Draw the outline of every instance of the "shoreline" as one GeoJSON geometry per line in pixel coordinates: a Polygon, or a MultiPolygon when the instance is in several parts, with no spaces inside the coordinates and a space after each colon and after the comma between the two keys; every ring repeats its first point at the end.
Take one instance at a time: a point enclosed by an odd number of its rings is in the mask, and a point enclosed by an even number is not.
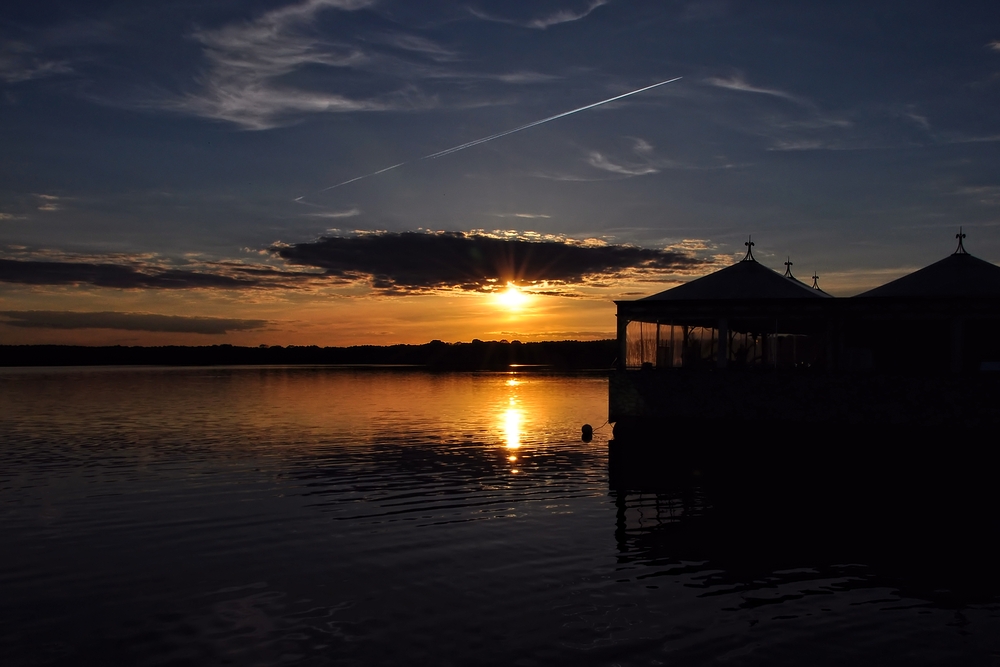
{"type": "Polygon", "coordinates": [[[617,350],[615,340],[530,342],[476,341],[466,343],[448,343],[434,341],[420,345],[364,346],[338,347],[299,346],[241,347],[229,345],[197,346],[134,346],[0,345],[0,367],[92,367],[113,366],[136,367],[306,366],[369,368],[416,368],[433,371],[514,371],[518,372],[553,371],[611,371],[617,350]]]}

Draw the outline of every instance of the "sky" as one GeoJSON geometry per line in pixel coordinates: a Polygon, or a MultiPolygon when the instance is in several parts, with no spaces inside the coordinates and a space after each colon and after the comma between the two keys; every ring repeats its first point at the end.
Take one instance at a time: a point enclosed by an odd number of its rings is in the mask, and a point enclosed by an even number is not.
{"type": "Polygon", "coordinates": [[[1000,2],[774,2],[731,0],[347,0],[150,2],[34,1],[0,5],[0,343],[123,344],[352,345],[482,340],[554,340],[614,337],[616,300],[650,295],[739,260],[752,234],[756,260],[782,272],[789,257],[794,275],[837,296],[851,296],[950,255],[960,226],[970,254],[1000,262],[1000,2]],[[493,139],[483,139],[678,77],[676,81],[493,139]]]}

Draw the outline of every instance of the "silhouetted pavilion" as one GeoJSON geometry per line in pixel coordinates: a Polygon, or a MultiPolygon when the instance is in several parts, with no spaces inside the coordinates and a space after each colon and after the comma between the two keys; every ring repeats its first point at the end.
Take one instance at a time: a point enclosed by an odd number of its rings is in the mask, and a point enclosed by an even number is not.
{"type": "Polygon", "coordinates": [[[711,419],[719,423],[749,419],[768,422],[934,423],[1000,423],[1000,372],[1000,347],[1000,267],[967,254],[960,231],[957,250],[945,259],[852,298],[834,298],[819,289],[817,275],[811,288],[793,277],[789,259],[784,276],[758,263],[753,256],[753,242],[748,240],[744,260],[716,272],[643,299],[617,302],[619,366],[611,380],[609,420],[711,419]]]}
{"type": "Polygon", "coordinates": [[[826,339],[828,310],[823,304],[832,297],[816,287],[812,288],[797,280],[791,273],[791,261],[786,261],[786,273],[782,275],[757,262],[753,256],[753,241],[748,239],[746,256],[739,262],[713,273],[657,294],[634,301],[616,301],[618,313],[619,368],[660,368],[786,366],[823,364],[816,341],[826,339]]]}

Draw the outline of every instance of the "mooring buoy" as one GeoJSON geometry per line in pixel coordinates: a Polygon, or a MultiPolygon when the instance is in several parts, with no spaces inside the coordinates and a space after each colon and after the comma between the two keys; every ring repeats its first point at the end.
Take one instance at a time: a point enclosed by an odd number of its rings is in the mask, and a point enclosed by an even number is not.
{"type": "Polygon", "coordinates": [[[582,440],[585,442],[590,442],[593,437],[593,427],[589,424],[584,424],[582,427],[582,440]]]}

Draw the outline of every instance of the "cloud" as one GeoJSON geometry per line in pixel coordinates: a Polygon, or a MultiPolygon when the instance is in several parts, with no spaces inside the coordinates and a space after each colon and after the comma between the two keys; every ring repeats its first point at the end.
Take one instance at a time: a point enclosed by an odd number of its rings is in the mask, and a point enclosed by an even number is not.
{"type": "Polygon", "coordinates": [[[603,153],[598,151],[591,151],[588,155],[586,161],[591,167],[617,175],[627,177],[641,176],[658,173],[663,169],[677,169],[692,170],[719,167],[700,167],[664,158],[657,158],[652,144],[641,138],[631,136],[634,161],[614,160],[603,153]]]}
{"type": "Polygon", "coordinates": [[[495,217],[506,218],[514,217],[514,218],[537,219],[547,219],[551,218],[551,215],[544,214],[522,213],[499,213],[493,214],[495,217]]]}
{"type": "Polygon", "coordinates": [[[653,146],[648,142],[643,139],[639,138],[634,138],[634,145],[633,149],[636,153],[643,154],[650,154],[653,150],[653,146]]]}
{"type": "Polygon", "coordinates": [[[495,79],[506,83],[521,84],[542,83],[551,81],[559,78],[559,77],[536,72],[526,71],[495,75],[495,79]]]}
{"type": "Polygon", "coordinates": [[[200,271],[162,266],[134,261],[126,263],[117,263],[110,261],[67,261],[55,259],[0,259],[0,282],[30,285],[86,285],[116,289],[242,289],[264,287],[291,288],[315,278],[315,274],[282,271],[266,265],[247,265],[234,262],[215,263],[200,271]]]}
{"type": "Polygon", "coordinates": [[[276,244],[271,250],[288,263],[323,269],[327,275],[349,280],[366,280],[375,288],[389,294],[446,289],[489,291],[510,281],[522,285],[583,283],[593,278],[623,275],[632,272],[656,274],[683,273],[704,265],[705,261],[685,252],[649,249],[623,245],[612,245],[597,241],[581,242],[560,238],[548,238],[535,234],[468,232],[377,232],[344,237],[327,237],[299,244],[276,244]]]}
{"type": "Polygon", "coordinates": [[[651,165],[635,165],[629,166],[617,164],[611,161],[601,153],[596,151],[591,152],[587,160],[588,164],[598,169],[627,176],[638,176],[658,173],[659,169],[651,165]]]}
{"type": "Polygon", "coordinates": [[[797,151],[820,150],[825,150],[834,148],[821,141],[815,140],[795,140],[787,141],[779,140],[766,150],[773,151],[797,151]]]}
{"type": "Polygon", "coordinates": [[[335,219],[355,217],[361,214],[360,209],[355,208],[343,211],[339,211],[321,212],[302,214],[308,217],[314,217],[330,219],[335,219]]]}
{"type": "Polygon", "coordinates": [[[996,51],[1000,51],[1000,40],[995,40],[987,44],[987,48],[989,48],[992,50],[996,51]]]}
{"type": "Polygon", "coordinates": [[[1000,134],[995,135],[969,136],[952,136],[943,140],[942,143],[955,143],[959,144],[964,143],[988,143],[1000,141],[1000,134]]]}
{"type": "Polygon", "coordinates": [[[908,112],[904,115],[924,130],[931,130],[931,125],[929,120],[926,116],[918,114],[914,112],[908,112]]]}
{"type": "Polygon", "coordinates": [[[451,63],[462,61],[461,54],[424,36],[397,31],[369,32],[362,28],[332,31],[325,24],[331,12],[338,21],[348,20],[344,14],[374,6],[376,0],[306,0],[214,29],[201,28],[192,32],[191,39],[201,47],[204,63],[195,80],[198,88],[182,93],[162,93],[151,98],[147,93],[138,101],[107,101],[132,108],[166,110],[232,123],[246,130],[264,130],[290,124],[310,114],[397,111],[410,111],[433,108],[443,104],[441,91],[426,94],[418,85],[423,82],[454,82],[460,84],[455,98],[446,101],[452,107],[492,105],[496,100],[470,99],[468,82],[498,81],[510,84],[537,84],[560,78],[532,71],[496,72],[473,72],[451,63]]]}
{"type": "Polygon", "coordinates": [[[981,204],[992,206],[1000,205],[1000,186],[990,186],[965,186],[957,189],[956,194],[969,197],[981,204]]]}
{"type": "Polygon", "coordinates": [[[561,9],[544,16],[526,20],[508,19],[484,12],[475,8],[469,8],[470,13],[482,20],[520,26],[533,29],[546,29],[551,26],[583,19],[599,7],[608,4],[609,0],[592,0],[585,8],[577,10],[567,9],[561,9]]]}
{"type": "Polygon", "coordinates": [[[560,182],[598,182],[614,180],[620,180],[615,177],[600,177],[598,178],[563,172],[553,172],[535,171],[530,174],[532,177],[546,180],[550,180],[560,182]]]}
{"type": "Polygon", "coordinates": [[[305,66],[347,67],[365,58],[364,53],[350,46],[332,44],[310,30],[318,14],[325,10],[355,11],[373,4],[374,0],[307,0],[296,4],[270,11],[249,22],[228,25],[219,29],[195,31],[194,37],[202,46],[209,65],[200,78],[202,91],[167,103],[167,107],[206,117],[233,122],[249,129],[266,129],[280,124],[282,117],[299,112],[340,112],[386,109],[386,103],[371,100],[353,99],[340,94],[300,89],[277,80],[305,66]]]}
{"type": "Polygon", "coordinates": [[[374,41],[402,50],[413,52],[430,57],[434,60],[441,61],[450,61],[456,59],[458,54],[430,40],[420,36],[401,33],[392,33],[374,37],[374,41]]]}
{"type": "Polygon", "coordinates": [[[42,194],[36,194],[34,195],[39,201],[39,205],[37,206],[37,210],[45,212],[54,212],[62,209],[62,206],[57,202],[62,198],[54,195],[42,194]]]}
{"type": "Polygon", "coordinates": [[[0,51],[0,80],[12,84],[56,75],[69,73],[73,71],[68,61],[45,59],[35,55],[31,46],[18,42],[12,41],[5,44],[0,51]]]}
{"type": "MultiPolygon", "coordinates": [[[[154,255],[115,254],[74,256],[53,251],[7,246],[8,258],[0,258],[0,283],[40,286],[88,286],[107,289],[138,290],[310,290],[367,285],[384,295],[457,290],[491,292],[511,282],[561,295],[560,285],[600,286],[600,281],[637,280],[691,273],[711,264],[714,260],[698,258],[689,248],[673,247],[654,249],[611,244],[599,239],[578,240],[528,231],[494,231],[446,232],[421,230],[414,232],[355,232],[346,236],[332,229],[333,234],[311,241],[291,244],[278,242],[260,252],[284,266],[235,260],[211,261],[192,256],[170,263],[154,255]]],[[[524,218],[548,217],[540,214],[516,213],[507,215],[524,218]]]]}
{"type": "Polygon", "coordinates": [[[173,316],[144,313],[118,312],[34,311],[0,311],[0,315],[9,319],[0,321],[4,325],[27,328],[66,329],[114,329],[119,330],[219,335],[234,331],[258,330],[270,323],[265,320],[238,319],[188,316],[173,316]]]}
{"type": "Polygon", "coordinates": [[[714,77],[706,79],[706,83],[721,88],[738,91],[772,96],[788,100],[803,105],[812,106],[809,102],[798,96],[776,89],[765,88],[751,85],[740,76],[736,75],[729,78],[714,77]]]}

